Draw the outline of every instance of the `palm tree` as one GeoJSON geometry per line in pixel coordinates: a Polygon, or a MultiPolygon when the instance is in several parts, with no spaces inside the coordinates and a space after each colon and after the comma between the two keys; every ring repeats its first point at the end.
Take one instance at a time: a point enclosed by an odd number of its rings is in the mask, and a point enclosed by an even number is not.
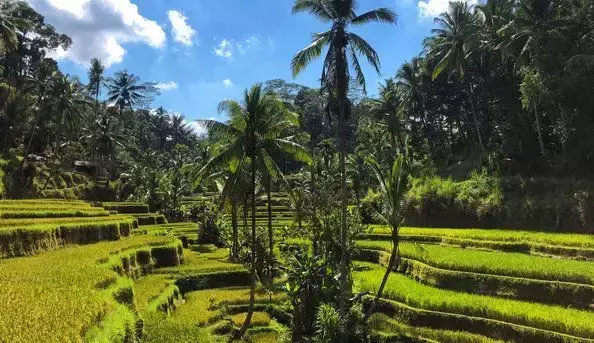
{"type": "Polygon", "coordinates": [[[386,80],[384,84],[380,84],[379,91],[379,99],[373,100],[371,110],[377,118],[381,120],[387,129],[391,139],[392,147],[396,149],[399,153],[403,153],[404,149],[404,143],[402,139],[402,130],[404,129],[403,116],[404,111],[399,111],[401,100],[399,89],[394,79],[391,78],[386,80]]]}
{"type": "Polygon", "coordinates": [[[250,89],[245,91],[243,101],[225,100],[219,104],[219,113],[226,113],[229,119],[226,123],[210,120],[199,120],[199,122],[208,128],[210,132],[218,137],[221,143],[214,155],[207,164],[203,166],[196,176],[198,185],[202,176],[214,167],[228,165],[240,169],[249,162],[251,206],[251,242],[252,254],[251,277],[251,286],[248,315],[240,331],[240,335],[244,334],[250,324],[253,312],[256,281],[256,263],[255,259],[256,239],[256,181],[258,166],[264,166],[269,174],[276,177],[280,174],[280,169],[271,156],[282,153],[290,155],[295,159],[310,164],[311,159],[306,148],[294,140],[294,136],[287,134],[290,129],[298,128],[298,115],[289,110],[288,106],[273,94],[263,93],[261,84],[256,84],[250,89]]]}
{"type": "Polygon", "coordinates": [[[104,85],[104,77],[103,75],[105,68],[101,61],[94,57],[91,61],[91,66],[88,72],[88,77],[89,81],[88,88],[89,92],[95,97],[96,104],[98,104],[98,99],[100,95],[102,85],[104,85]]]}
{"type": "Polygon", "coordinates": [[[516,14],[509,23],[499,30],[500,33],[508,37],[499,47],[516,56],[516,66],[523,66],[528,64],[533,57],[546,46],[545,42],[553,36],[562,37],[560,29],[565,25],[566,21],[561,19],[555,19],[556,2],[552,0],[518,0],[516,6],[516,14]]]}
{"type": "Polygon", "coordinates": [[[404,221],[403,202],[407,181],[405,167],[405,160],[402,155],[398,155],[394,162],[390,170],[384,171],[376,160],[371,157],[366,160],[375,173],[383,199],[382,211],[377,211],[377,216],[391,229],[392,249],[387,268],[377,293],[365,316],[365,322],[373,312],[375,305],[382,295],[389,276],[399,258],[399,230],[404,221]]]}
{"type": "Polygon", "coordinates": [[[66,75],[62,75],[54,79],[52,83],[51,95],[52,109],[57,116],[60,127],[69,126],[71,131],[73,132],[76,122],[82,120],[84,116],[84,111],[91,105],[91,101],[88,97],[83,87],[78,80],[73,79],[66,75]]]}
{"type": "MultiPolygon", "coordinates": [[[[396,23],[396,16],[394,12],[385,8],[375,9],[360,15],[355,15],[358,5],[357,0],[296,0],[293,7],[293,13],[306,12],[326,23],[332,24],[330,29],[324,32],[313,34],[313,43],[297,53],[292,62],[292,72],[295,77],[314,60],[320,56],[324,48],[329,47],[323,64],[321,80],[323,87],[331,89],[330,98],[336,99],[335,108],[338,115],[338,145],[341,174],[342,202],[341,235],[340,239],[342,252],[340,281],[341,291],[339,307],[343,325],[347,316],[348,280],[347,242],[348,236],[347,229],[347,194],[345,165],[347,132],[346,131],[346,122],[349,116],[350,108],[348,99],[349,71],[351,66],[358,84],[365,88],[365,80],[358,56],[363,55],[379,74],[380,66],[379,57],[371,45],[355,33],[347,31],[349,26],[358,26],[372,22],[396,23]]],[[[345,327],[341,325],[341,340],[345,340],[345,327]]]]}
{"type": "MultiPolygon", "coordinates": [[[[431,130],[424,107],[425,99],[422,88],[426,73],[426,68],[424,67],[423,60],[419,57],[413,57],[410,61],[406,61],[398,70],[396,76],[397,89],[401,100],[398,110],[402,119],[414,117],[419,119],[421,123],[421,127],[426,137],[430,137],[431,130]]],[[[429,145],[432,151],[435,151],[434,142],[429,139],[429,145]]]]}
{"type": "MultiPolygon", "coordinates": [[[[480,18],[471,12],[467,2],[450,2],[449,8],[447,12],[441,14],[436,20],[440,27],[431,31],[436,35],[425,41],[426,48],[429,54],[437,58],[438,62],[433,71],[432,76],[434,81],[443,71],[447,70],[450,74],[457,73],[460,79],[464,80],[467,70],[472,66],[475,55],[479,50],[480,18]]],[[[472,81],[467,78],[468,95],[473,119],[477,133],[478,140],[480,148],[484,151],[485,149],[476,107],[476,101],[472,81]]]]}
{"type": "Polygon", "coordinates": [[[85,142],[88,146],[90,152],[93,157],[98,159],[100,165],[108,164],[108,169],[111,170],[113,165],[113,161],[116,155],[117,148],[125,148],[126,137],[120,134],[117,127],[118,126],[114,117],[109,114],[105,109],[101,109],[100,117],[94,121],[90,127],[84,130],[84,134],[80,140],[85,142]]]}
{"type": "Polygon", "coordinates": [[[108,97],[107,101],[116,105],[118,109],[122,112],[127,109],[131,109],[136,106],[143,104],[147,101],[150,96],[149,93],[153,90],[150,83],[140,83],[140,79],[139,77],[125,70],[116,73],[114,77],[107,80],[106,85],[108,89],[108,97]]]}

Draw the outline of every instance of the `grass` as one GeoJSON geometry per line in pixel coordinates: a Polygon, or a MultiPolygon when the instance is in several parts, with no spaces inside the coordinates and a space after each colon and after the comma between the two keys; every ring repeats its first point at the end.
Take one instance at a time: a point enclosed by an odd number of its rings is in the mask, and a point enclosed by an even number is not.
{"type": "Polygon", "coordinates": [[[29,218],[7,219],[0,219],[0,230],[12,227],[23,227],[31,225],[56,224],[57,225],[73,223],[80,224],[84,223],[105,221],[124,220],[133,220],[133,218],[129,216],[121,215],[109,215],[111,216],[89,217],[78,217],[56,218],[29,218]]]}
{"type": "MultiPolygon", "coordinates": [[[[392,273],[389,278],[384,291],[384,297],[418,308],[492,319],[586,338],[594,338],[594,312],[505,299],[457,292],[435,288],[418,283],[402,275],[392,273]]],[[[384,268],[368,263],[358,263],[359,270],[354,273],[357,291],[377,291],[385,270],[384,268]]]]}
{"type": "MultiPolygon", "coordinates": [[[[249,289],[243,288],[221,288],[190,292],[185,295],[185,303],[177,308],[170,316],[160,313],[156,313],[146,318],[145,323],[146,335],[143,341],[148,343],[187,342],[219,342],[203,326],[214,323],[224,317],[225,313],[222,307],[226,305],[245,304],[249,301],[249,289]]],[[[256,294],[256,301],[260,303],[270,301],[279,301],[285,298],[285,294],[276,294],[271,296],[260,289],[256,294]]]]}
{"type": "MultiPolygon", "coordinates": [[[[267,312],[254,312],[250,323],[250,327],[267,326],[271,323],[271,319],[267,312]]],[[[244,323],[247,317],[247,313],[240,313],[232,316],[231,320],[236,327],[241,327],[244,323]]]]}
{"type": "MultiPolygon", "coordinates": [[[[540,244],[564,246],[571,247],[594,248],[594,235],[545,232],[535,232],[516,230],[484,229],[460,229],[438,228],[423,228],[405,227],[401,229],[400,234],[405,236],[408,235],[414,236],[418,235],[425,236],[431,236],[455,238],[459,239],[482,240],[504,242],[525,242],[531,244],[540,244]]],[[[371,225],[372,233],[381,234],[390,234],[390,228],[383,225],[371,225]]]]}
{"type": "MultiPolygon", "coordinates": [[[[127,271],[131,275],[138,266],[141,256],[150,257],[150,251],[160,246],[176,245],[181,244],[173,238],[144,236],[130,238],[112,242],[106,242],[51,251],[39,256],[0,260],[0,302],[2,306],[0,313],[0,337],[7,342],[83,342],[83,332],[92,331],[104,332],[129,316],[124,312],[118,315],[122,309],[114,299],[114,294],[125,295],[117,285],[120,277],[116,269],[123,273],[127,271]],[[94,329],[103,319],[108,321],[102,323],[106,330],[94,329]],[[109,320],[113,320],[113,325],[109,325],[109,320]]],[[[97,332],[93,337],[102,336],[97,332]]]]}
{"type": "Polygon", "coordinates": [[[205,249],[200,252],[186,249],[184,256],[185,260],[183,264],[179,266],[170,268],[161,268],[156,272],[174,276],[178,275],[195,274],[202,274],[216,271],[243,270],[244,268],[241,264],[231,263],[228,260],[229,252],[226,248],[218,249],[213,246],[205,249]]]}
{"type": "Polygon", "coordinates": [[[370,319],[369,324],[370,328],[381,336],[388,337],[401,337],[431,340],[443,343],[502,343],[503,341],[496,340],[483,336],[462,331],[442,330],[425,327],[419,327],[407,325],[399,322],[383,314],[374,314],[370,319]]]}
{"type": "MultiPolygon", "coordinates": [[[[562,259],[554,259],[543,257],[533,256],[517,253],[492,252],[466,249],[435,245],[423,245],[405,242],[400,244],[401,256],[425,263],[432,266],[445,269],[508,276],[580,283],[594,285],[594,267],[591,262],[562,259]]],[[[362,248],[391,251],[392,243],[387,241],[357,241],[357,245],[362,248]]]]}
{"type": "Polygon", "coordinates": [[[20,209],[18,210],[10,209],[12,210],[0,210],[0,218],[5,219],[34,218],[52,218],[75,217],[86,217],[109,216],[110,212],[103,209],[89,208],[90,209],[70,210],[58,210],[60,209],[48,210],[20,209]]]}
{"type": "Polygon", "coordinates": [[[74,222],[70,222],[59,224],[39,224],[18,226],[0,227],[0,257],[26,256],[36,254],[42,251],[52,250],[63,246],[67,244],[86,244],[106,240],[116,240],[124,236],[129,236],[134,224],[134,219],[129,217],[120,217],[109,220],[74,222]]]}

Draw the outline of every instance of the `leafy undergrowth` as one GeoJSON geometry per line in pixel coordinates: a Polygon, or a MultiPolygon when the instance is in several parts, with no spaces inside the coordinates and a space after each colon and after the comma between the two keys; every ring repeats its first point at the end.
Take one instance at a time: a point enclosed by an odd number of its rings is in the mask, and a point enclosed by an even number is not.
{"type": "MultiPolygon", "coordinates": [[[[384,291],[384,297],[418,308],[492,319],[586,338],[594,338],[594,312],[526,302],[439,289],[418,283],[400,274],[392,273],[389,278],[384,291]]],[[[380,284],[385,268],[369,263],[357,263],[358,269],[354,274],[357,290],[375,292],[380,284]]]]}
{"type": "MultiPolygon", "coordinates": [[[[31,257],[0,260],[0,302],[2,306],[0,313],[0,337],[7,342],[82,342],[81,334],[89,330],[94,332],[89,336],[97,339],[110,330],[110,325],[134,325],[128,321],[133,319],[131,313],[114,300],[114,296],[120,298],[120,302],[130,302],[128,291],[132,283],[119,276],[123,274],[134,276],[142,272],[139,268],[147,269],[152,267],[151,260],[159,258],[166,259],[172,258],[164,253],[166,247],[176,255],[181,248],[179,241],[169,237],[159,237],[143,236],[57,250],[31,257]],[[104,319],[102,324],[109,327],[90,330],[104,319]],[[145,259],[144,264],[139,260],[142,255],[145,259]],[[150,253],[160,249],[157,255],[150,253]]],[[[167,265],[166,260],[154,262],[167,265]]]]}
{"type": "MultiPolygon", "coordinates": [[[[436,245],[423,245],[404,242],[400,244],[400,254],[404,257],[423,262],[433,266],[451,270],[464,271],[498,275],[548,280],[573,282],[594,285],[594,267],[591,262],[549,258],[516,253],[494,252],[466,249],[436,245]]],[[[357,241],[357,245],[362,248],[381,250],[390,252],[392,248],[392,243],[387,241],[357,241]]]]}
{"type": "MultiPolygon", "coordinates": [[[[487,229],[462,229],[440,228],[425,228],[403,227],[400,231],[400,235],[445,237],[465,239],[507,242],[526,242],[532,244],[537,243],[558,246],[594,248],[594,235],[545,232],[539,232],[515,230],[487,229]]],[[[371,228],[373,233],[380,234],[390,234],[390,227],[383,225],[373,225],[371,228]]]]}

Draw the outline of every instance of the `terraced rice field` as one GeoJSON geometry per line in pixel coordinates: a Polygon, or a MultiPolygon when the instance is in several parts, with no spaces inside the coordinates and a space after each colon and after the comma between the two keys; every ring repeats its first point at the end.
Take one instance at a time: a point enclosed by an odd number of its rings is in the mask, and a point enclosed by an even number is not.
{"type": "MultiPolygon", "coordinates": [[[[0,213],[27,213],[21,217],[11,214],[0,219],[1,258],[0,263],[0,342],[114,342],[129,343],[218,342],[227,341],[245,320],[249,290],[249,273],[241,265],[229,262],[227,249],[196,245],[197,223],[157,223],[158,214],[150,214],[144,204],[111,203],[91,204],[78,201],[39,200],[0,201],[0,213]],[[147,225],[141,225],[139,218],[155,218],[147,225]]],[[[594,247],[591,236],[499,230],[480,230],[404,228],[399,265],[390,275],[383,296],[370,320],[372,342],[421,342],[462,343],[537,342],[570,343],[594,342],[594,265],[587,252],[594,247]],[[537,247],[547,247],[547,254],[537,247]]],[[[381,281],[391,248],[384,227],[374,227],[372,232],[357,239],[353,278],[355,290],[370,292],[364,299],[366,309],[381,281]]],[[[271,292],[258,288],[256,311],[245,342],[275,343],[291,323],[287,297],[278,287],[271,292]]],[[[292,213],[286,205],[276,203],[273,207],[275,226],[292,225],[292,213]]],[[[267,206],[259,204],[257,222],[266,225],[267,206]]],[[[283,242],[307,247],[312,243],[296,239],[283,242]]]]}

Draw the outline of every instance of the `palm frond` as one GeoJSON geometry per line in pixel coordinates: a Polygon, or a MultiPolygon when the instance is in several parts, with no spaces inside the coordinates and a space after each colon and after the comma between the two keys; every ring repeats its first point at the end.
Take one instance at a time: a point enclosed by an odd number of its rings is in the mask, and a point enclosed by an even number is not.
{"type": "Polygon", "coordinates": [[[392,24],[397,24],[397,14],[393,11],[387,8],[380,8],[365,13],[358,16],[352,19],[350,23],[354,25],[361,25],[366,24],[372,22],[380,22],[392,24]]]}
{"type": "Polygon", "coordinates": [[[318,38],[314,40],[311,44],[297,53],[294,57],[291,63],[292,72],[294,77],[296,76],[312,62],[312,61],[320,56],[325,45],[327,45],[332,32],[328,31],[317,35],[318,38]]]}
{"type": "Polygon", "coordinates": [[[361,37],[356,34],[349,32],[347,36],[352,48],[360,54],[366,57],[368,61],[374,68],[379,75],[380,73],[380,61],[379,56],[370,44],[361,37]]]}
{"type": "Polygon", "coordinates": [[[293,14],[304,12],[311,14],[324,22],[330,22],[333,20],[333,16],[328,10],[322,0],[297,0],[294,4],[292,10],[293,14]]]}

